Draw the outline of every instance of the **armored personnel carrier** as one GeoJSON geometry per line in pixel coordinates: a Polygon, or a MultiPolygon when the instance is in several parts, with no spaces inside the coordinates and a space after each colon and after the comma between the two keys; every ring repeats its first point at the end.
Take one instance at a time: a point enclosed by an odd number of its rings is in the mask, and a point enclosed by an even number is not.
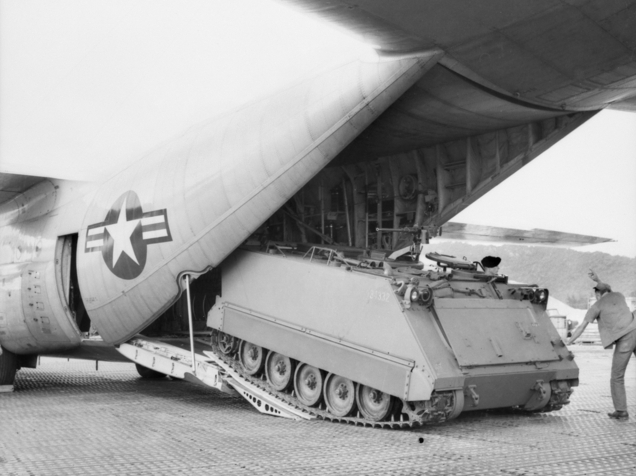
{"type": "MultiPolygon", "coordinates": [[[[299,415],[378,426],[401,427],[453,419],[462,412],[502,408],[541,411],[557,410],[566,403],[578,379],[578,369],[546,312],[548,291],[535,285],[512,284],[506,276],[491,276],[476,262],[432,253],[434,244],[424,245],[444,227],[443,236],[453,235],[453,226],[440,213],[451,190],[434,184],[435,154],[425,154],[416,160],[380,161],[325,168],[264,222],[263,226],[213,270],[198,276],[191,287],[192,324],[188,324],[187,300],[184,295],[142,334],[165,341],[166,336],[185,335],[190,328],[200,340],[193,344],[202,360],[210,358],[224,370],[209,382],[225,381],[261,411],[280,403],[279,409],[299,415]]],[[[459,228],[455,225],[453,238],[483,236],[493,230],[459,228]]],[[[158,370],[154,355],[140,363],[158,370]]],[[[556,236],[547,232],[541,242],[550,243],[556,236]]],[[[494,238],[510,240],[512,229],[494,238]]],[[[135,346],[128,355],[132,360],[142,349],[135,346]]],[[[533,235],[523,234],[523,243],[533,243],[533,235]]],[[[172,369],[171,360],[162,373],[172,369]]],[[[148,343],[158,349],[164,344],[148,343]]]]}
{"type": "Polygon", "coordinates": [[[221,292],[207,318],[216,353],[243,378],[255,384],[274,397],[321,418],[359,423],[408,426],[453,419],[463,412],[501,408],[515,408],[530,411],[553,411],[568,403],[573,386],[578,385],[578,368],[546,312],[549,291],[533,285],[510,284],[507,277],[487,275],[479,263],[433,253],[426,254],[429,270],[419,261],[394,261],[350,248],[272,243],[263,250],[241,248],[223,262],[221,292]]]}

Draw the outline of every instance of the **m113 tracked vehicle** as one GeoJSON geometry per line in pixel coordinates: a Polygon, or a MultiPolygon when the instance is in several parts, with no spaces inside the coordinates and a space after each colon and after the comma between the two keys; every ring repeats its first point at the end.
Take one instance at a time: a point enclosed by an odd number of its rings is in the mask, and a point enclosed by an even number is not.
{"type": "Polygon", "coordinates": [[[272,396],[306,412],[327,419],[384,426],[409,426],[452,419],[462,412],[500,408],[515,408],[531,411],[555,411],[567,403],[573,387],[578,384],[578,368],[545,311],[549,292],[534,285],[509,284],[507,277],[486,275],[480,264],[433,253],[425,255],[436,269],[425,269],[420,261],[395,261],[328,246],[289,246],[277,243],[262,251],[242,247],[224,261],[222,273],[222,291],[208,315],[207,325],[212,329],[216,353],[236,372],[272,396]]]}

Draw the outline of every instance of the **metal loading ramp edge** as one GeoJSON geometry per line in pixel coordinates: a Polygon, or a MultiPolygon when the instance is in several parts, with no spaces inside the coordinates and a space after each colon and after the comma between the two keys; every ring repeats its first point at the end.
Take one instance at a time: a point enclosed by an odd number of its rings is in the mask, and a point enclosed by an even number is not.
{"type": "Polygon", "coordinates": [[[315,417],[300,409],[293,407],[262,390],[244,379],[212,353],[204,351],[205,355],[195,354],[196,365],[193,371],[191,351],[152,339],[136,337],[125,343],[119,345],[118,351],[127,358],[135,363],[172,377],[182,379],[227,393],[241,395],[261,413],[297,420],[306,419],[314,419],[315,417]]]}

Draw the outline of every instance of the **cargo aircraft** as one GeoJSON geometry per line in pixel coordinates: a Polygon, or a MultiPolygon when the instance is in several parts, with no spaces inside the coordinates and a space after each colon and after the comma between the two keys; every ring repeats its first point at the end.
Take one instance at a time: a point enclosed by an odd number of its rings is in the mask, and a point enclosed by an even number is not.
{"type": "MultiPolygon", "coordinates": [[[[395,270],[416,256],[429,236],[491,238],[491,229],[450,223],[450,219],[606,107],[636,111],[636,2],[623,0],[486,0],[481,2],[408,0],[391,1],[285,0],[289,6],[321,18],[375,46],[375,58],[364,58],[324,71],[219,118],[196,124],[175,140],[157,147],[98,184],[5,173],[0,176],[0,388],[11,391],[18,368],[35,366],[38,355],[60,355],[103,360],[131,359],[144,376],[170,375],[243,395],[262,412],[299,418],[323,417],[405,425],[423,421],[423,414],[451,418],[468,409],[520,406],[531,411],[565,403],[579,372],[540,314],[547,292],[536,287],[510,287],[502,277],[483,279],[478,263],[430,254],[442,271],[433,277],[395,270]],[[442,297],[463,292],[490,335],[478,336],[467,315],[453,325],[454,313],[463,313],[442,297]],[[306,260],[338,265],[316,271],[297,268],[292,259],[270,262],[274,255],[287,256],[302,250],[306,260]],[[507,343],[511,337],[490,332],[505,325],[506,316],[514,316],[520,356],[507,343]],[[342,313],[353,316],[359,308],[371,319],[368,323],[318,325],[342,313]],[[392,305],[401,310],[391,325],[382,321],[380,306],[392,305]],[[406,344],[410,334],[436,336],[426,344],[406,344]],[[332,272],[366,271],[350,282],[332,272]],[[460,290],[449,279],[449,271],[470,283],[460,290]],[[486,358],[469,350],[484,347],[492,354],[486,358]],[[413,310],[421,309],[427,317],[411,321],[413,310]],[[483,305],[488,295],[504,304],[483,305]],[[250,246],[266,253],[235,251],[250,246]],[[504,299],[509,292],[521,300],[504,299]]],[[[590,238],[551,232],[506,230],[495,239],[531,243],[589,243],[590,238]]]]}

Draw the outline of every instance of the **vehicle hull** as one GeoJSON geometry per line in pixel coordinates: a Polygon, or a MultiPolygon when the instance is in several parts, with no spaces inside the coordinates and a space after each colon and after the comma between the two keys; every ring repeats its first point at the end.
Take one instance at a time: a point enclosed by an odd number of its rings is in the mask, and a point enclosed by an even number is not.
{"type": "Polygon", "coordinates": [[[545,394],[539,387],[550,392],[550,382],[567,381],[569,386],[577,384],[578,370],[546,314],[537,311],[530,302],[513,300],[435,298],[431,307],[411,303],[407,304],[397,290],[396,279],[377,271],[356,270],[348,266],[305,258],[238,250],[223,263],[222,294],[207,317],[209,327],[354,381],[411,402],[428,401],[434,394],[447,391],[462,391],[465,399],[464,411],[507,407],[524,406],[545,394]]]}

